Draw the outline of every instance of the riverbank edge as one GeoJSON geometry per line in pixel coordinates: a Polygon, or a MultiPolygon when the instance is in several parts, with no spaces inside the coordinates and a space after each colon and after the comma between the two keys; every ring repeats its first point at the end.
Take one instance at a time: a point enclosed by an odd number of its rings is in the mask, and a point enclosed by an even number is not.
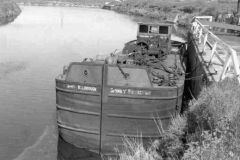
{"type": "Polygon", "coordinates": [[[104,6],[102,5],[94,5],[92,4],[86,5],[79,3],[75,4],[77,3],[67,2],[69,3],[33,3],[27,2],[29,3],[18,2],[20,3],[16,3],[20,6],[37,6],[52,7],[68,7],[83,8],[101,8],[104,6]]]}
{"type": "Polygon", "coordinates": [[[170,1],[168,2],[164,1],[144,0],[135,1],[133,0],[127,0],[129,1],[124,1],[115,5],[111,7],[111,10],[115,11],[115,12],[131,16],[137,16],[147,18],[154,20],[158,20],[160,22],[165,22],[165,21],[174,23],[181,27],[188,28],[190,27],[192,19],[196,16],[212,16],[214,21],[221,21],[222,23],[221,17],[225,17],[229,13],[236,18],[240,17],[240,13],[237,14],[236,10],[236,4],[232,2],[230,3],[210,2],[204,1],[206,0],[200,1],[192,1],[174,2],[170,1]],[[178,19],[174,18],[178,15],[178,19]]]}
{"type": "Polygon", "coordinates": [[[22,12],[18,5],[16,4],[18,3],[12,2],[4,2],[0,3],[0,18],[4,18],[12,16],[16,17],[16,16],[20,15],[21,11],[22,12]]]}

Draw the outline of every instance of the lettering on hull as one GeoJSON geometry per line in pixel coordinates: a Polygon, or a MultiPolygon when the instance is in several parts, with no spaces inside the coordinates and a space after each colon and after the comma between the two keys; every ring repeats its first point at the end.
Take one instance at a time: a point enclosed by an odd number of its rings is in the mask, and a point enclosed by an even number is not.
{"type": "Polygon", "coordinates": [[[136,95],[149,96],[151,95],[151,91],[141,90],[126,89],[111,88],[110,89],[110,93],[114,94],[118,94],[131,95],[136,95]]]}
{"type": "Polygon", "coordinates": [[[71,85],[67,84],[66,87],[68,89],[74,89],[78,90],[85,91],[97,92],[97,88],[95,87],[89,86],[75,85],[71,85]]]}
{"type": "Polygon", "coordinates": [[[84,86],[78,85],[78,90],[89,91],[97,92],[95,91],[97,91],[96,87],[84,86]]]}

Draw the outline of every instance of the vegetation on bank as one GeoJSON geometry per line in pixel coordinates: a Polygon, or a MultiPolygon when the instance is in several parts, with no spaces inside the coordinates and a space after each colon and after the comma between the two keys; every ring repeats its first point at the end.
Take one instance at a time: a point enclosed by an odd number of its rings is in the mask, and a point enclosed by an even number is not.
{"type": "Polygon", "coordinates": [[[235,1],[227,1],[225,0],[212,2],[208,2],[204,0],[187,1],[179,2],[175,2],[172,0],[167,1],[163,0],[128,0],[121,3],[119,3],[112,9],[115,11],[126,14],[133,15],[141,16],[151,18],[162,20],[169,19],[169,20],[173,20],[176,15],[179,14],[180,16],[179,22],[182,24],[187,23],[194,17],[192,16],[201,15],[209,15],[214,17],[215,19],[221,13],[236,12],[237,8],[237,2],[235,1]]]}
{"type": "Polygon", "coordinates": [[[14,16],[18,16],[21,12],[21,10],[17,4],[13,2],[6,1],[4,2],[0,2],[0,18],[14,16]]]}
{"type": "MultiPolygon", "coordinates": [[[[217,82],[208,87],[203,88],[197,100],[194,100],[190,102],[188,110],[182,115],[174,117],[168,130],[158,133],[162,135],[162,139],[154,141],[149,148],[144,148],[141,140],[124,138],[125,149],[123,153],[120,154],[119,160],[160,160],[164,159],[179,160],[214,160],[218,159],[237,160],[240,156],[240,107],[240,86],[236,78],[227,78],[221,82],[217,82]]],[[[158,123],[158,127],[162,126],[160,120],[158,123]]]]}
{"type": "MultiPolygon", "coordinates": [[[[71,4],[75,4],[88,5],[92,5],[101,6],[105,4],[105,2],[112,2],[116,0],[11,0],[12,2],[19,3],[32,3],[45,4],[47,2],[67,2],[71,4]]],[[[3,1],[7,1],[5,0],[0,0],[0,2],[3,1]]]]}

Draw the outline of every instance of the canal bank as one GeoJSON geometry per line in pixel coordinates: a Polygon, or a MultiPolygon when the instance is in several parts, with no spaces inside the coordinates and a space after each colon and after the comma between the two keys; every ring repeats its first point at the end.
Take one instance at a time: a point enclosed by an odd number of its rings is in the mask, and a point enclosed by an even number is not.
{"type": "Polygon", "coordinates": [[[204,1],[206,0],[200,1],[191,0],[185,1],[172,1],[168,2],[164,1],[148,0],[142,0],[138,1],[132,0],[128,0],[111,7],[111,9],[119,13],[130,15],[145,17],[152,19],[156,19],[161,21],[166,20],[173,21],[176,15],[179,15],[178,21],[178,25],[184,27],[190,27],[191,20],[195,16],[200,16],[205,15],[212,16],[214,21],[235,24],[239,24],[240,13],[237,13],[237,1],[204,1]]]}
{"type": "Polygon", "coordinates": [[[1,2],[0,5],[0,18],[13,17],[14,17],[18,16],[21,12],[21,10],[15,2],[1,2]]]}

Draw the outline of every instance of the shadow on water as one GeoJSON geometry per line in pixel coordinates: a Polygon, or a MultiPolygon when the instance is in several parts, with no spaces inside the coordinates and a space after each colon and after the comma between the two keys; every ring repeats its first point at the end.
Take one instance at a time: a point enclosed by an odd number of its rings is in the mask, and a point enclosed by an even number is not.
{"type": "Polygon", "coordinates": [[[102,159],[100,155],[92,152],[86,151],[88,150],[78,148],[62,139],[62,137],[58,135],[57,127],[56,127],[52,125],[48,125],[43,133],[38,139],[35,144],[27,148],[15,159],[13,160],[44,160],[42,159],[49,160],[108,160],[105,158],[102,159]]]}
{"type": "Polygon", "coordinates": [[[59,136],[58,139],[58,153],[57,160],[102,160],[101,156],[98,154],[90,152],[84,149],[79,149],[81,148],[76,147],[73,145],[68,143],[59,136]]]}

